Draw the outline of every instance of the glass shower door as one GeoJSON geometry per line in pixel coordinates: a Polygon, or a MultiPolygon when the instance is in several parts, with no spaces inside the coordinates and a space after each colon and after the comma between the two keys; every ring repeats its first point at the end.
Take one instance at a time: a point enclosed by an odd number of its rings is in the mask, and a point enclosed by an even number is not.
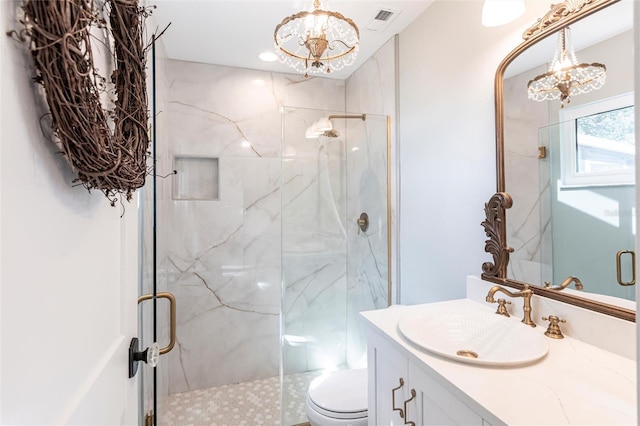
{"type": "MultiPolygon", "coordinates": [[[[568,138],[575,133],[576,125],[574,119],[542,128],[539,133],[540,146],[547,146],[547,158],[540,163],[541,189],[541,221],[545,225],[542,235],[543,273],[542,280],[558,285],[569,276],[577,276],[584,286],[584,292],[618,297],[635,301],[635,285],[626,285],[634,279],[630,253],[635,251],[635,185],[625,182],[600,184],[596,183],[575,183],[568,180],[566,175],[579,169],[573,165],[567,150],[578,146],[568,138]]],[[[633,164],[633,154],[607,141],[596,140],[590,144],[594,146],[593,154],[608,159],[625,156],[633,164]],[[612,152],[612,148],[618,148],[618,152],[612,152]]]]}
{"type": "Polygon", "coordinates": [[[139,411],[139,424],[150,425],[157,425],[163,414],[161,410],[168,396],[168,353],[173,349],[176,342],[176,300],[172,293],[167,291],[166,278],[166,238],[162,232],[158,232],[158,224],[165,221],[167,216],[166,207],[161,201],[166,197],[168,182],[159,174],[157,170],[167,170],[166,157],[158,143],[158,128],[160,124],[158,119],[157,108],[158,91],[156,81],[156,75],[159,68],[156,59],[155,43],[151,49],[150,66],[152,83],[149,92],[149,100],[151,107],[151,160],[153,164],[153,173],[147,177],[146,185],[138,192],[140,242],[139,251],[140,267],[139,271],[138,308],[138,334],[140,350],[151,347],[154,343],[158,345],[159,354],[156,365],[140,362],[137,373],[140,381],[139,411]]]}
{"type": "Polygon", "coordinates": [[[321,374],[345,368],[361,368],[366,366],[366,344],[359,320],[359,312],[389,306],[389,285],[388,120],[386,116],[354,114],[298,108],[284,108],[283,114],[282,193],[282,273],[281,358],[282,425],[293,425],[308,421],[303,408],[309,382],[321,374]],[[333,129],[314,136],[308,131],[315,121],[330,117],[333,129]]]}

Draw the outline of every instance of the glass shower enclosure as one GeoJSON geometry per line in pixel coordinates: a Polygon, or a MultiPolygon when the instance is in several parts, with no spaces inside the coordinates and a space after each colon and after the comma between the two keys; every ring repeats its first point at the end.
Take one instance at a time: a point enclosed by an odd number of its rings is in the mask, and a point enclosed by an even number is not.
{"type": "MultiPolygon", "coordinates": [[[[627,182],[602,184],[579,184],[567,183],[567,172],[579,170],[566,151],[579,147],[575,142],[576,121],[565,121],[539,129],[539,146],[546,147],[546,157],[539,162],[540,190],[541,257],[542,264],[540,282],[559,283],[569,276],[575,275],[583,282],[584,292],[635,300],[635,286],[627,283],[635,280],[635,270],[629,254],[635,251],[635,184],[627,182]]],[[[629,168],[635,167],[633,143],[621,144],[601,136],[588,138],[590,152],[596,167],[616,162],[630,164],[629,168]]],[[[623,124],[616,122],[616,129],[621,128],[623,124]]],[[[597,131],[606,132],[601,124],[597,131]]]]}
{"type": "Polygon", "coordinates": [[[366,341],[358,314],[363,311],[387,307],[390,301],[389,254],[390,233],[389,176],[389,121],[387,116],[284,107],[283,114],[281,241],[282,288],[281,307],[281,409],[283,426],[307,422],[304,405],[307,386],[317,376],[341,369],[366,367],[366,341]],[[329,118],[333,128],[321,134],[309,134],[310,126],[321,118],[329,118]]]}
{"type": "MultiPolygon", "coordinates": [[[[277,412],[279,405],[282,425],[294,425],[307,422],[304,406],[307,388],[312,378],[337,369],[366,367],[366,343],[358,312],[388,307],[390,282],[389,259],[390,224],[389,184],[389,120],[387,116],[284,107],[269,117],[267,127],[259,120],[250,139],[262,144],[253,146],[246,139],[229,142],[235,128],[213,113],[179,102],[167,101],[190,93],[191,88],[179,81],[160,98],[164,114],[159,116],[157,150],[154,159],[157,170],[157,194],[148,194],[144,202],[150,213],[154,199],[157,218],[156,243],[152,248],[150,222],[144,226],[146,248],[156,259],[145,268],[147,278],[157,272],[157,289],[175,294],[177,310],[175,349],[162,358],[157,368],[157,417],[159,424],[170,424],[182,412],[212,409],[216,417],[225,414],[235,395],[263,411],[277,412]],[[319,118],[332,116],[332,132],[306,139],[306,129],[319,118]],[[248,395],[228,390],[237,385],[252,389],[248,395]],[[226,400],[212,400],[211,395],[220,395],[226,400]],[[197,398],[207,394],[206,403],[197,398]]],[[[168,340],[167,303],[159,303],[158,335],[161,342],[168,340]]]]}

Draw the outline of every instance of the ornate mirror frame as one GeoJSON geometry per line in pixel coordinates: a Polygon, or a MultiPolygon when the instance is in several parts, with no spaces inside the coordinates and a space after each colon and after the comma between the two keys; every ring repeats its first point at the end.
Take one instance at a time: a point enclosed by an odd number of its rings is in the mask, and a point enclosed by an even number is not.
{"type": "MultiPolygon", "coordinates": [[[[493,263],[487,262],[482,265],[482,279],[491,282],[515,288],[522,289],[526,283],[507,278],[507,269],[510,254],[514,250],[508,246],[506,234],[506,209],[510,208],[513,202],[509,194],[505,193],[504,138],[504,112],[503,95],[504,73],[507,67],[522,53],[537,42],[554,34],[560,29],[616,3],[621,0],[564,0],[562,3],[551,5],[550,11],[523,33],[524,41],[506,56],[497,69],[494,86],[495,95],[497,191],[485,205],[486,219],[482,223],[488,238],[485,244],[485,251],[492,255],[493,263]]],[[[538,295],[630,321],[635,322],[636,313],[632,310],[548,289],[529,283],[531,289],[538,295]]]]}

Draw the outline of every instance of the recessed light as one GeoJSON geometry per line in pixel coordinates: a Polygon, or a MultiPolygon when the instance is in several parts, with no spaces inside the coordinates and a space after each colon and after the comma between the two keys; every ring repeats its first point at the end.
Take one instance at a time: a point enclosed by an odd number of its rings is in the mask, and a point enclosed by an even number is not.
{"type": "Polygon", "coordinates": [[[274,52],[268,51],[267,51],[260,54],[259,57],[262,61],[271,62],[275,61],[279,58],[277,56],[274,52]]]}
{"type": "Polygon", "coordinates": [[[513,21],[523,15],[525,8],[525,4],[524,0],[485,0],[483,4],[482,15],[482,25],[486,27],[493,27],[500,26],[513,21]]]}

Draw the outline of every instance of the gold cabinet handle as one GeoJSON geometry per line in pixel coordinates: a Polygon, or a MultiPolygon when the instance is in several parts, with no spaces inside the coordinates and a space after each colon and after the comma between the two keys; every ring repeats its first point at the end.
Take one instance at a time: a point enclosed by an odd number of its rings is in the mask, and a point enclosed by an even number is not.
{"type": "Polygon", "coordinates": [[[617,252],[616,258],[616,262],[617,280],[618,284],[622,286],[630,286],[635,285],[636,280],[635,261],[635,252],[628,250],[622,250],[617,252]],[[625,254],[631,254],[632,276],[632,280],[628,282],[622,281],[621,262],[621,257],[625,254]]]}
{"type": "Polygon", "coordinates": [[[402,408],[396,408],[395,397],[395,392],[400,389],[404,386],[404,380],[403,378],[399,378],[399,386],[395,388],[392,389],[392,405],[393,411],[399,411],[400,418],[404,419],[404,412],[402,408]]]}
{"type": "MultiPolygon", "coordinates": [[[[176,301],[175,297],[172,293],[166,292],[156,293],[156,298],[164,298],[169,300],[170,304],[170,340],[169,345],[159,350],[159,354],[162,355],[167,353],[171,351],[175,345],[176,339],[176,301]]],[[[138,300],[138,304],[144,301],[153,299],[153,294],[147,294],[139,297],[138,300]]]]}
{"type": "MultiPolygon", "coordinates": [[[[405,401],[404,404],[404,410],[405,414],[407,414],[408,413],[407,408],[407,404],[416,398],[416,393],[415,389],[411,389],[411,398],[405,401]]],[[[406,425],[416,426],[415,422],[411,421],[408,421],[408,415],[406,415],[404,423],[406,425]]]]}

